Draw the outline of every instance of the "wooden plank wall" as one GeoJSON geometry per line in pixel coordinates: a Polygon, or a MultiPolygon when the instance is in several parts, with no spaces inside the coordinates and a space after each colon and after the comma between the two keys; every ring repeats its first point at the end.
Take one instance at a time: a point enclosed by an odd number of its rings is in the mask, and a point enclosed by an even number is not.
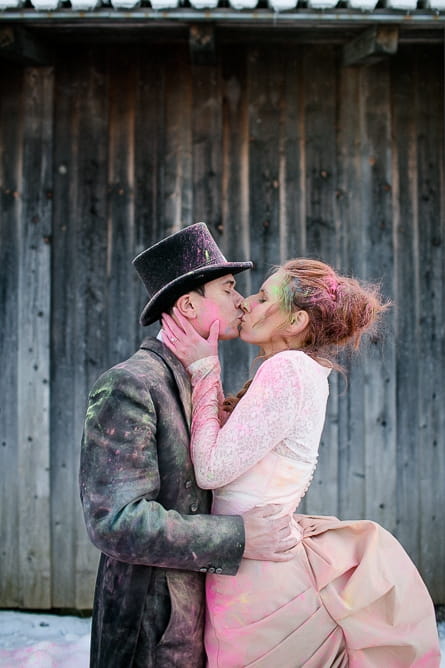
{"type": "MultiPolygon", "coordinates": [[[[245,292],[256,289],[270,266],[295,255],[314,255],[364,279],[381,281],[384,293],[395,302],[382,333],[371,341],[363,355],[345,360],[349,379],[332,376],[328,419],[322,441],[319,468],[302,507],[305,512],[375,519],[398,536],[422,572],[436,602],[445,604],[445,411],[444,285],[445,281],[444,71],[441,46],[403,46],[395,57],[367,68],[341,68],[336,46],[299,45],[293,48],[220,44],[217,66],[192,65],[186,47],[86,49],[62,56],[53,68],[2,67],[0,78],[0,158],[1,220],[0,266],[1,360],[0,607],[89,609],[98,555],[85,534],[78,498],[77,473],[81,432],[88,390],[100,372],[133,352],[145,332],[137,324],[145,293],[129,261],[146,246],[187,224],[205,219],[229,258],[255,260],[256,270],[240,277],[239,286],[245,292]]],[[[223,345],[225,387],[232,392],[248,377],[255,354],[238,341],[223,345]]]]}

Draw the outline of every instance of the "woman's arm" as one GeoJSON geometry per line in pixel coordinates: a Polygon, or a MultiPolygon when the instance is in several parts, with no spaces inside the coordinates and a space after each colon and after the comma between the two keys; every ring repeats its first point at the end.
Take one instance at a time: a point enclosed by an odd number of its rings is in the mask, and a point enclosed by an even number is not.
{"type": "Polygon", "coordinates": [[[288,357],[277,355],[263,363],[247,392],[237,405],[225,425],[221,427],[218,415],[218,388],[220,384],[220,368],[218,358],[213,356],[196,361],[188,367],[193,389],[192,397],[193,411],[192,420],[191,453],[198,484],[203,488],[214,489],[227,484],[249,470],[289,434],[295,412],[299,411],[301,384],[298,370],[288,357]]]}
{"type": "Polygon", "coordinates": [[[217,354],[218,346],[218,322],[213,323],[207,339],[202,338],[184,317],[174,308],[174,319],[164,313],[162,323],[167,335],[166,344],[181,361],[191,374],[193,411],[192,418],[191,453],[198,484],[205,489],[214,489],[227,484],[249,470],[289,434],[295,413],[300,407],[301,384],[299,366],[295,361],[299,358],[278,354],[263,363],[247,392],[240,401],[223,427],[219,421],[220,379],[220,368],[217,354]]]}

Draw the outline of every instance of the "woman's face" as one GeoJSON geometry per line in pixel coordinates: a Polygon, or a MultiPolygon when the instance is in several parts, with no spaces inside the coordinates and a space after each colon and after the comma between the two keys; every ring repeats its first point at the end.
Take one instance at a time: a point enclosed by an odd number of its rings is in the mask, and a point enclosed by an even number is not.
{"type": "Polygon", "coordinates": [[[247,298],[243,303],[245,307],[245,312],[241,320],[240,337],[243,341],[260,346],[266,354],[278,352],[287,348],[287,338],[291,335],[289,317],[280,306],[284,276],[282,272],[278,271],[267,279],[261,287],[258,293],[247,298]]]}

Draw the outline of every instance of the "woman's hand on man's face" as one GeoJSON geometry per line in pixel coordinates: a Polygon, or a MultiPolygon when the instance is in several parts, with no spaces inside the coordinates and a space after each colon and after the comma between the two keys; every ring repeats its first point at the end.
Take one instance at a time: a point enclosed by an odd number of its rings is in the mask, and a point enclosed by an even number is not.
{"type": "Polygon", "coordinates": [[[190,321],[181,314],[175,306],[173,309],[173,317],[165,313],[162,316],[162,326],[164,333],[163,342],[176,356],[183,364],[186,367],[198,360],[209,356],[218,355],[219,320],[215,320],[211,325],[209,335],[207,339],[203,338],[194,328],[190,321]]]}

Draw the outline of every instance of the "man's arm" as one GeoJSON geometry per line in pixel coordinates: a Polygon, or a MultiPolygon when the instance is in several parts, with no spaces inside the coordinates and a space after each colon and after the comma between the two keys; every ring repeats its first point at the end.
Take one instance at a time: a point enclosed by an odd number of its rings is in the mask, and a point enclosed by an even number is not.
{"type": "Polygon", "coordinates": [[[173,510],[166,510],[157,500],[160,489],[160,478],[157,457],[157,417],[149,389],[142,378],[116,366],[101,377],[91,392],[82,443],[80,476],[81,496],[87,529],[92,542],[103,552],[119,560],[130,563],[196,571],[212,568],[226,574],[236,574],[244,549],[244,527],[242,518],[237,516],[185,515],[173,510]]]}

